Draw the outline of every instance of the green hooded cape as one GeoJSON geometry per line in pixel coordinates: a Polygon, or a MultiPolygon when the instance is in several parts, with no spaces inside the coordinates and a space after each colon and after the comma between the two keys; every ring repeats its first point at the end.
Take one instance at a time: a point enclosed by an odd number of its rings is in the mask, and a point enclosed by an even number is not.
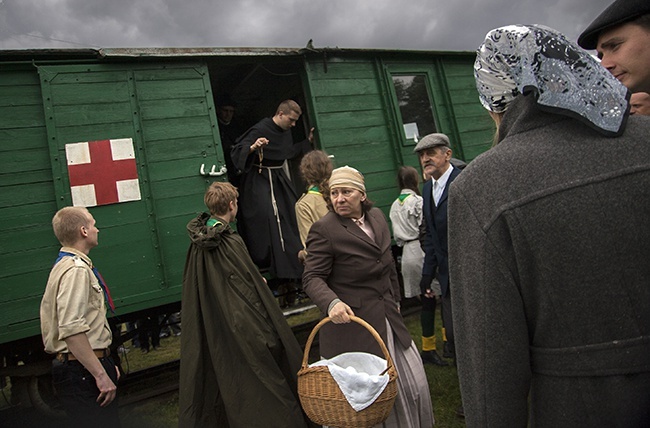
{"type": "Polygon", "coordinates": [[[275,299],[249,255],[242,239],[225,221],[218,219],[213,227],[207,226],[210,215],[203,213],[189,223],[187,229],[192,242],[188,251],[183,278],[181,359],[179,395],[179,427],[231,427],[235,428],[274,427],[306,427],[309,423],[301,409],[296,389],[296,377],[301,364],[302,352],[275,299]]]}

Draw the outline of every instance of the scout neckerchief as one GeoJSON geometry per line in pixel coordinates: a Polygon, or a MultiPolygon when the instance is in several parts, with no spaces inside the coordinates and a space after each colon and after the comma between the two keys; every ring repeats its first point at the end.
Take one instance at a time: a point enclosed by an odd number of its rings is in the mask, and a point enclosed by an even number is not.
{"type": "Polygon", "coordinates": [[[308,193],[311,194],[317,194],[322,196],[322,195],[319,190],[319,187],[317,186],[313,186],[308,189],[308,193]]]}
{"type": "Polygon", "coordinates": [[[207,222],[207,227],[213,227],[224,224],[222,222],[214,218],[210,218],[207,222]]]}
{"type": "Polygon", "coordinates": [[[413,194],[407,193],[403,194],[400,194],[398,198],[400,205],[403,205],[405,200],[410,196],[413,194]]]}
{"type": "MultiPolygon", "coordinates": [[[[103,290],[106,299],[108,303],[112,313],[115,313],[115,306],[113,301],[108,287],[105,282],[103,278],[96,267],[90,266],[92,270],[103,290]]],[[[60,251],[56,260],[54,264],[58,263],[62,258],[68,256],[72,257],[76,257],[78,255],[68,252],[60,251]]],[[[81,260],[85,261],[83,258],[81,260]]]]}

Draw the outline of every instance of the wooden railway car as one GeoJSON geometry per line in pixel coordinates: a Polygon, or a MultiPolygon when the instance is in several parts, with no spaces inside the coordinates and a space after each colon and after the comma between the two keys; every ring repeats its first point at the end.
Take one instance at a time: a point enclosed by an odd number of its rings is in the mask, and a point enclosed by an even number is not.
{"type": "MultiPolygon", "coordinates": [[[[179,309],[182,273],[188,244],[184,225],[203,208],[203,193],[212,180],[223,180],[224,159],[215,112],[215,97],[226,93],[239,104],[235,119],[243,130],[265,116],[272,116],[280,100],[291,98],[300,103],[304,112],[293,139],[303,139],[311,125],[316,128],[316,145],[333,156],[335,166],[352,165],[365,174],[370,196],[386,213],[397,194],[396,173],[399,165],[418,165],[413,149],[418,137],[435,131],[449,134],[455,156],[468,162],[490,146],[493,129],[492,121],[479,104],[473,77],[474,52],[397,51],[305,47],[301,49],[263,48],[68,49],[0,51],[0,277],[0,380],[10,376],[14,384],[49,372],[49,362],[43,352],[39,328],[39,306],[46,280],[59,248],[50,226],[53,214],[79,197],[77,180],[72,178],[75,147],[89,148],[88,142],[119,141],[131,163],[131,187],[120,198],[89,207],[100,229],[100,245],[90,254],[109,284],[117,309],[114,318],[120,322],[179,309]]],[[[119,180],[120,169],[109,161],[93,163],[90,168],[99,182],[119,180]]],[[[301,188],[295,165],[291,165],[297,188],[301,188]]]]}

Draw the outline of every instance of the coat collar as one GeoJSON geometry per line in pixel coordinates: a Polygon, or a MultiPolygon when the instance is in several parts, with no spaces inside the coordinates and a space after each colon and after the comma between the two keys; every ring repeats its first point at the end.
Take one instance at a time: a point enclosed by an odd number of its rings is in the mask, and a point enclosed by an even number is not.
{"type": "Polygon", "coordinates": [[[539,109],[536,104],[533,96],[518,95],[511,103],[508,109],[504,115],[499,130],[499,143],[507,137],[528,131],[534,129],[545,127],[552,123],[565,122],[573,121],[567,116],[548,113],[539,109]]]}
{"type": "MultiPolygon", "coordinates": [[[[452,168],[451,173],[447,181],[439,202],[438,206],[442,204],[448,197],[449,187],[452,181],[459,175],[461,170],[456,167],[450,164],[450,168],[452,168]]],[[[425,184],[423,188],[423,193],[430,202],[436,210],[432,195],[433,183],[433,179],[429,179],[425,184]]]]}
{"type": "Polygon", "coordinates": [[[357,225],[354,222],[351,218],[344,217],[334,213],[337,217],[340,223],[349,233],[371,245],[379,248],[378,242],[382,242],[384,238],[382,230],[383,228],[378,227],[378,221],[376,217],[376,211],[372,209],[364,213],[365,216],[364,221],[368,223],[372,228],[375,235],[375,240],[373,240],[357,225]]]}

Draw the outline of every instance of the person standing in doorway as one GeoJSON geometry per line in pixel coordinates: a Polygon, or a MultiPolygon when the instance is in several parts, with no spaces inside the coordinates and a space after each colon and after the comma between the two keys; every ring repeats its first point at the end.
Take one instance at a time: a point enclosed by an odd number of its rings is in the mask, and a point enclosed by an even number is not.
{"type": "Polygon", "coordinates": [[[299,282],[304,268],[297,258],[298,251],[302,249],[295,214],[295,204],[298,199],[298,193],[285,169],[287,161],[313,149],[313,127],[310,131],[308,138],[294,145],[291,131],[303,113],[300,107],[294,100],[284,100],[278,107],[273,117],[263,119],[240,136],[232,150],[232,156],[235,167],[242,171],[239,203],[238,230],[244,240],[254,262],[261,269],[268,269],[273,277],[299,282]]]}
{"type": "Polygon", "coordinates": [[[216,111],[218,122],[220,135],[227,171],[228,179],[235,187],[239,187],[240,172],[234,164],[231,155],[231,150],[240,134],[240,131],[237,126],[233,121],[237,106],[237,103],[227,95],[222,95],[217,97],[216,106],[216,111]]]}

